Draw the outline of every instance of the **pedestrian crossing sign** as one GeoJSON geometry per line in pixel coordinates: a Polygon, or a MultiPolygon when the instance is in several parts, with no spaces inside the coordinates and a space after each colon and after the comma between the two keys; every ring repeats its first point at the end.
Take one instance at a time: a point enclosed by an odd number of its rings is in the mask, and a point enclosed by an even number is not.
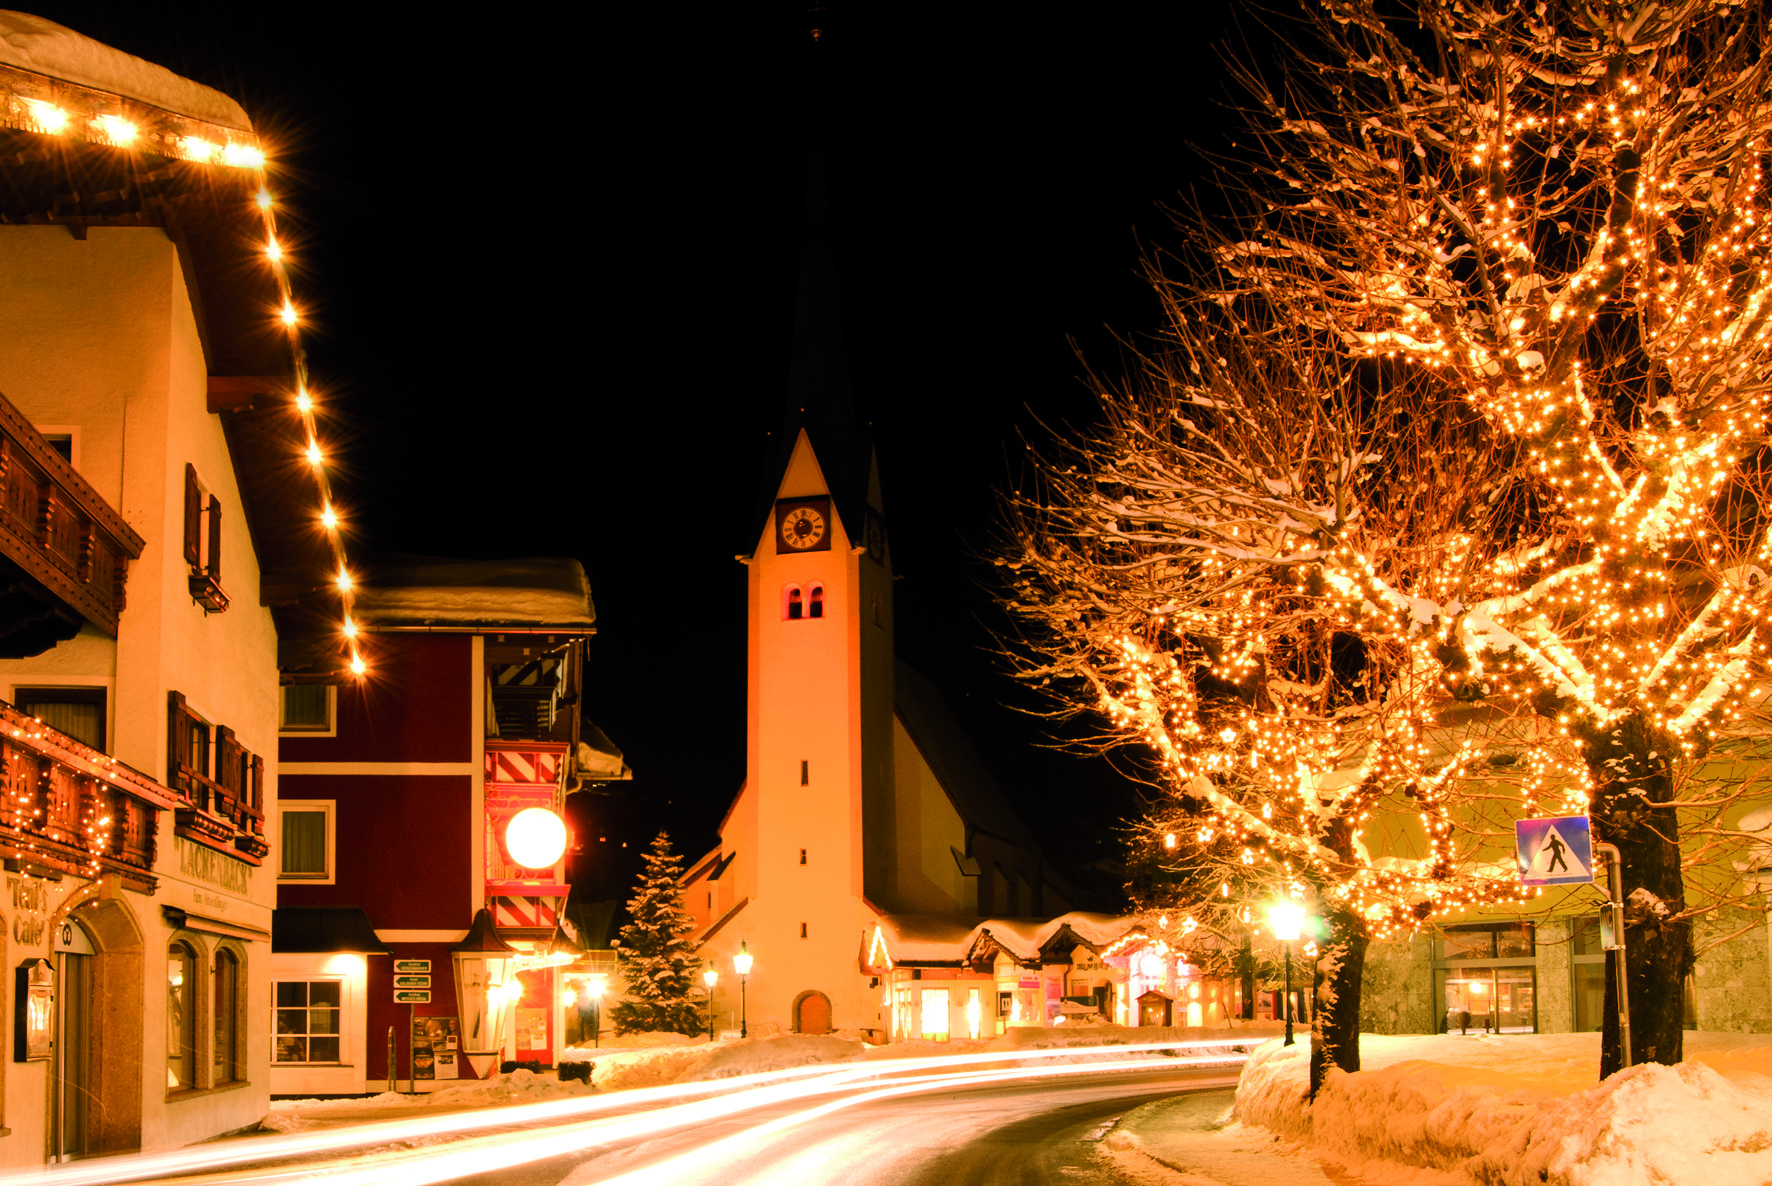
{"type": "Polygon", "coordinates": [[[1587,884],[1593,882],[1591,837],[1588,816],[1581,816],[1516,820],[1517,857],[1522,884],[1528,886],[1587,884]]]}

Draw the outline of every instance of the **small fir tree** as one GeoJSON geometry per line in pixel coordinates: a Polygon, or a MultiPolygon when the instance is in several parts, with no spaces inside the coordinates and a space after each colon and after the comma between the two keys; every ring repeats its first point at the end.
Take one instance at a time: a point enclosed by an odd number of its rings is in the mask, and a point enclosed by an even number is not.
{"type": "Polygon", "coordinates": [[[644,858],[645,864],[635,895],[628,904],[631,921],[621,932],[618,962],[627,984],[627,997],[612,1007],[611,1013],[617,1034],[671,1031],[693,1036],[703,1031],[698,1009],[691,996],[695,963],[694,946],[688,936],[694,925],[682,904],[678,880],[682,873],[681,859],[673,852],[666,832],[660,831],[644,858]]]}

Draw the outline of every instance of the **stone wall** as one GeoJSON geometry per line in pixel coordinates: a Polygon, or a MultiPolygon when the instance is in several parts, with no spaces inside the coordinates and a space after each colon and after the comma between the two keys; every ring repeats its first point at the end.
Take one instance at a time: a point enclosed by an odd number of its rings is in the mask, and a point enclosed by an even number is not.
{"type": "Polygon", "coordinates": [[[1709,1031],[1772,1033],[1772,937],[1763,913],[1748,931],[1705,951],[1706,941],[1740,927],[1745,922],[1755,922],[1750,916],[1732,915],[1726,920],[1699,919],[1695,925],[1695,943],[1702,951],[1694,971],[1698,1029],[1709,1031]]]}
{"type": "Polygon", "coordinates": [[[1431,959],[1431,941],[1425,932],[1406,940],[1371,942],[1366,958],[1361,995],[1361,1031],[1382,1034],[1427,1034],[1436,1032],[1435,1015],[1432,999],[1434,982],[1431,959]]]}

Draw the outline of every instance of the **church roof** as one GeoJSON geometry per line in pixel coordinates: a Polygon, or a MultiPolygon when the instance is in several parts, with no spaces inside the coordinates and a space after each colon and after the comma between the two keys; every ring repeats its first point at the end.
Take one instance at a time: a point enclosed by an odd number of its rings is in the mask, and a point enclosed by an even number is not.
{"type": "Polygon", "coordinates": [[[936,687],[901,660],[896,662],[894,698],[899,719],[969,827],[995,835],[1031,853],[1041,853],[1036,840],[975,752],[936,687]]]}
{"type": "Polygon", "coordinates": [[[847,363],[833,234],[830,190],[815,100],[794,329],[788,378],[786,410],[781,428],[772,438],[746,548],[760,538],[778,494],[789,497],[808,492],[779,489],[801,429],[807,434],[830,489],[835,510],[851,540],[861,540],[873,447],[866,425],[858,418],[847,363]]]}

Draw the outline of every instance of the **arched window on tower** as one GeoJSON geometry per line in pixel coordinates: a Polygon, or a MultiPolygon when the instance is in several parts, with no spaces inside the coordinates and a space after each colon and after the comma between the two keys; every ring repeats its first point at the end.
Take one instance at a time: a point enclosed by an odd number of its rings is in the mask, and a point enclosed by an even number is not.
{"type": "Polygon", "coordinates": [[[803,609],[802,590],[798,585],[790,585],[785,588],[783,595],[783,620],[800,620],[803,616],[803,609]]]}
{"type": "Polygon", "coordinates": [[[809,607],[808,618],[819,619],[824,616],[824,591],[821,583],[814,582],[811,586],[809,592],[809,607]]]}

